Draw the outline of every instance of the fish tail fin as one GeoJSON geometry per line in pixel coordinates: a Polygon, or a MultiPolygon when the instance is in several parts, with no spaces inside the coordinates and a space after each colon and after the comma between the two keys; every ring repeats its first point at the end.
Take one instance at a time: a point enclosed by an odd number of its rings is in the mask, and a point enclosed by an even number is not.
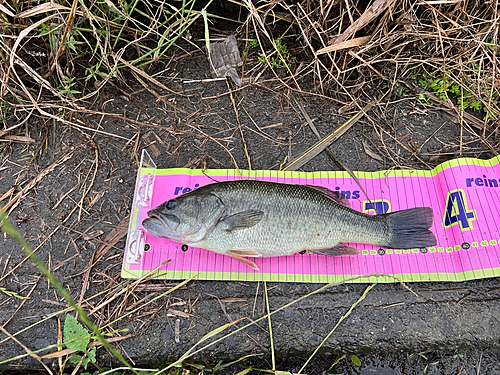
{"type": "Polygon", "coordinates": [[[389,229],[390,239],[387,244],[383,247],[395,249],[399,249],[422,248],[436,245],[437,241],[435,235],[428,229],[433,225],[434,219],[433,209],[429,207],[419,207],[395,212],[382,215],[386,218],[389,229]]]}

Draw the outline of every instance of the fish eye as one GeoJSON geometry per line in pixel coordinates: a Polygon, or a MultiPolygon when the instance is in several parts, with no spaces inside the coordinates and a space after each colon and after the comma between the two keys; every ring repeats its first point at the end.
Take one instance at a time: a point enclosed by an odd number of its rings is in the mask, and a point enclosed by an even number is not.
{"type": "Polygon", "coordinates": [[[178,204],[179,203],[175,200],[171,200],[167,202],[166,207],[168,210],[172,210],[176,208],[177,208],[178,204]]]}

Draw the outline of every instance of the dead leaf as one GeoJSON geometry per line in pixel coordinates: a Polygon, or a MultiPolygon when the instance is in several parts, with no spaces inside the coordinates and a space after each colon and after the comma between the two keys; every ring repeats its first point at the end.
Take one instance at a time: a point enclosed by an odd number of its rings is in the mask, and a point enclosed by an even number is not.
{"type": "Polygon", "coordinates": [[[419,154],[421,153],[421,149],[415,141],[410,137],[408,140],[408,144],[413,151],[417,154],[419,154]]]}
{"type": "Polygon", "coordinates": [[[40,14],[52,11],[60,11],[65,10],[69,11],[72,9],[52,2],[46,2],[39,5],[18,14],[13,17],[18,18],[26,18],[40,14]]]}
{"type": "Polygon", "coordinates": [[[6,141],[21,142],[25,142],[33,143],[37,142],[33,139],[29,137],[25,136],[6,135],[1,138],[0,141],[6,141]]]}
{"type": "Polygon", "coordinates": [[[368,144],[364,141],[362,141],[365,153],[372,158],[382,163],[384,162],[384,159],[379,155],[372,151],[368,144]]]}
{"type": "Polygon", "coordinates": [[[103,256],[115,245],[127,234],[128,230],[128,225],[130,220],[130,216],[128,216],[121,221],[104,239],[103,241],[97,249],[95,255],[94,259],[97,259],[103,256]]]}
{"type": "Polygon", "coordinates": [[[190,315],[180,311],[172,309],[167,309],[166,314],[167,312],[167,317],[179,316],[185,318],[189,318],[190,316],[190,315]]]}
{"type": "Polygon", "coordinates": [[[346,41],[336,44],[325,47],[317,51],[316,50],[316,55],[318,55],[326,53],[349,48],[358,47],[364,45],[370,41],[372,37],[373,36],[364,36],[366,37],[361,37],[346,41]]]}
{"type": "MultiPolygon", "coordinates": [[[[74,354],[78,352],[77,350],[65,349],[52,353],[50,353],[41,357],[42,359],[46,359],[59,358],[68,355],[74,354]]],[[[108,343],[113,343],[117,342],[122,341],[131,337],[135,336],[135,334],[129,334],[129,335],[110,338],[106,339],[107,344],[108,343]]],[[[90,343],[89,342],[88,349],[89,349],[103,344],[99,341],[94,341],[90,343]]]]}
{"type": "Polygon", "coordinates": [[[373,4],[368,8],[367,8],[363,14],[340,35],[330,40],[329,44],[334,45],[341,44],[356,32],[360,30],[377,17],[390,5],[396,0],[375,0],[373,4]]]}
{"type": "Polygon", "coordinates": [[[105,232],[101,230],[97,230],[92,232],[84,234],[83,235],[83,239],[87,241],[95,240],[105,232]]]}

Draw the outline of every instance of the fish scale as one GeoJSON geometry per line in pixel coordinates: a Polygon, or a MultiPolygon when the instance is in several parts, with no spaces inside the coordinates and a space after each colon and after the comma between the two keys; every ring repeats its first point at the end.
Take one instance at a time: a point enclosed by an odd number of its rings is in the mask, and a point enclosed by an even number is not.
{"type": "Polygon", "coordinates": [[[251,209],[264,211],[263,219],[254,226],[241,230],[226,231],[224,225],[218,224],[210,236],[196,246],[222,253],[232,250],[250,250],[257,251],[265,257],[291,255],[303,250],[327,249],[341,242],[359,243],[368,238],[374,239],[380,244],[388,235],[387,223],[383,218],[365,215],[335,202],[328,196],[309,186],[283,184],[251,180],[242,180],[209,185],[203,193],[212,192],[220,197],[226,209],[227,216],[251,209]]]}

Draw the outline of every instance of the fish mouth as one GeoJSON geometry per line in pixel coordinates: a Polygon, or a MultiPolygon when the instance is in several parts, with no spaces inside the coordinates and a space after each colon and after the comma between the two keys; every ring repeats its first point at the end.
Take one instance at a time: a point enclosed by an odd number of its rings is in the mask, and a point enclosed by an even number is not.
{"type": "Polygon", "coordinates": [[[176,236],[176,230],[180,223],[179,219],[175,215],[170,215],[158,214],[153,210],[148,212],[148,218],[144,220],[142,224],[144,228],[150,232],[157,237],[163,237],[170,238],[176,236]]]}

